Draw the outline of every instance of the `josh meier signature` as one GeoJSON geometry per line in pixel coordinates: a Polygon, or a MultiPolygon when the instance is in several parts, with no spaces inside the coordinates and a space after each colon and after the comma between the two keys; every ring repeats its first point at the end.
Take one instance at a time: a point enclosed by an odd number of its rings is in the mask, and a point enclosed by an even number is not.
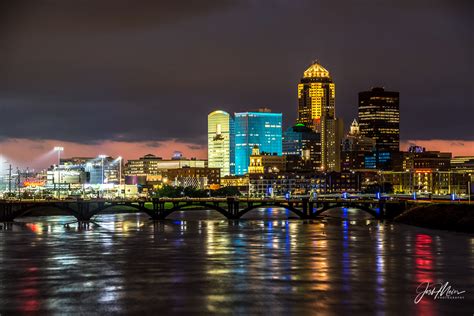
{"type": "Polygon", "coordinates": [[[453,288],[448,282],[442,283],[436,283],[438,284],[427,282],[423,282],[417,287],[416,291],[417,295],[414,300],[414,304],[418,304],[425,295],[429,296],[433,296],[433,300],[440,299],[464,299],[463,294],[467,291],[460,291],[453,288]]]}

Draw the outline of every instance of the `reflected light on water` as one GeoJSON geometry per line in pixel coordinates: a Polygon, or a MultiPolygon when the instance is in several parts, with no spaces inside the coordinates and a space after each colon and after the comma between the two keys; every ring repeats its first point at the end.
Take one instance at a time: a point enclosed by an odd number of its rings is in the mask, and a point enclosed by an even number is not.
{"type": "MultiPolygon", "coordinates": [[[[415,269],[416,287],[421,283],[430,282],[432,285],[435,281],[435,277],[433,271],[434,262],[433,261],[434,259],[432,251],[432,237],[428,235],[424,234],[417,234],[415,240],[415,269]]],[[[434,303],[431,297],[426,297],[420,301],[417,305],[417,315],[434,315],[434,310],[433,305],[434,303]]]]}
{"type": "Polygon", "coordinates": [[[377,226],[376,241],[375,254],[376,252],[376,276],[377,284],[375,288],[377,293],[374,296],[375,300],[375,304],[377,304],[382,311],[385,307],[385,301],[386,293],[385,289],[386,287],[385,280],[386,266],[385,268],[386,246],[386,232],[383,225],[377,226]]]}
{"type": "Polygon", "coordinates": [[[320,223],[319,224],[313,225],[311,227],[316,236],[313,239],[311,243],[311,255],[312,253],[311,268],[310,266],[312,284],[311,289],[313,291],[328,291],[330,288],[328,265],[329,258],[328,257],[328,241],[325,235],[325,228],[324,224],[320,223]]]}
{"type": "Polygon", "coordinates": [[[331,216],[313,220],[287,219],[287,211],[275,208],[259,210],[250,216],[273,216],[269,219],[223,220],[219,213],[207,220],[192,218],[196,213],[180,215],[179,220],[150,221],[146,216],[133,214],[105,215],[89,226],[72,223],[65,225],[70,217],[30,218],[5,230],[0,230],[0,313],[13,314],[33,312],[39,314],[98,314],[117,313],[146,314],[150,312],[188,314],[231,313],[249,315],[266,313],[290,315],[295,314],[414,314],[426,315],[467,312],[466,306],[472,306],[468,300],[456,305],[447,305],[443,302],[424,299],[417,305],[412,304],[418,282],[446,280],[469,293],[474,292],[472,278],[466,277],[473,274],[474,240],[471,236],[429,230],[392,223],[388,224],[368,219],[366,214],[351,210],[337,210],[331,216]]]}

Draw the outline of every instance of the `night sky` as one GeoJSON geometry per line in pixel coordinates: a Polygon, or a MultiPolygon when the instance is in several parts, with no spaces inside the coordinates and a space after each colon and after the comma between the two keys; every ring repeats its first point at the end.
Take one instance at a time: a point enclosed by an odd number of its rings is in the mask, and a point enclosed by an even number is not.
{"type": "Polygon", "coordinates": [[[22,162],[51,148],[56,143],[66,144],[66,155],[93,153],[106,149],[112,154],[121,154],[131,159],[149,151],[166,156],[174,149],[184,150],[186,155],[206,156],[207,113],[215,109],[223,109],[230,112],[251,110],[264,106],[283,113],[285,128],[296,120],[296,86],[304,71],[315,58],[330,71],[336,85],[336,112],[349,124],[357,114],[357,93],[378,85],[401,93],[401,136],[405,145],[411,142],[432,144],[434,149],[456,150],[461,154],[474,154],[473,39],[474,1],[449,0],[403,1],[362,0],[358,1],[237,1],[211,0],[190,1],[60,0],[13,0],[0,3],[0,151],[6,158],[22,162]]]}

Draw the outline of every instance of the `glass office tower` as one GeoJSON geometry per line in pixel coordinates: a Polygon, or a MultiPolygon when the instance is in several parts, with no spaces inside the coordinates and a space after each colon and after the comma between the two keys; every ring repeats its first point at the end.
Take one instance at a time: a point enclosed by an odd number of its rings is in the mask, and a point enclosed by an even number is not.
{"type": "Polygon", "coordinates": [[[220,168],[221,177],[234,174],[235,163],[234,160],[234,121],[230,114],[224,111],[219,110],[210,113],[208,116],[208,168],[220,168]]]}
{"type": "Polygon", "coordinates": [[[369,91],[359,92],[359,114],[360,133],[364,136],[375,140],[376,144],[376,150],[373,156],[368,159],[372,159],[371,164],[375,168],[385,170],[390,170],[396,167],[399,156],[400,130],[399,93],[395,91],[386,91],[380,87],[375,87],[369,91]],[[374,157],[376,164],[373,163],[374,157]]]}
{"type": "Polygon", "coordinates": [[[259,147],[260,151],[281,156],[282,154],[282,113],[272,113],[267,109],[261,109],[257,112],[251,112],[235,113],[235,175],[241,175],[246,174],[248,170],[249,161],[252,149],[256,145],[259,147]]]}
{"type": "Polygon", "coordinates": [[[385,91],[384,88],[376,87],[369,91],[359,92],[359,116],[360,132],[363,136],[375,139],[377,151],[384,152],[399,152],[400,132],[399,94],[399,92],[385,91]]]}

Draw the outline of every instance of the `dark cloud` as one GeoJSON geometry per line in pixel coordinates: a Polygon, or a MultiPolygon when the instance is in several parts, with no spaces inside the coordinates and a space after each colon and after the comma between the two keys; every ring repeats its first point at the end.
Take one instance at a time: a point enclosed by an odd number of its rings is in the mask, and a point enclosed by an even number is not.
{"type": "Polygon", "coordinates": [[[206,114],[219,107],[229,111],[241,111],[267,106],[284,113],[286,124],[291,124],[296,116],[296,85],[304,69],[313,58],[317,58],[331,71],[337,86],[337,113],[347,121],[352,120],[357,111],[357,92],[379,84],[401,92],[402,137],[414,139],[474,139],[471,124],[474,116],[472,76],[473,67],[472,16],[473,2],[463,1],[271,1],[174,1],[78,0],[74,1],[46,0],[26,1],[3,2],[0,13],[0,137],[49,138],[91,143],[107,139],[129,141],[161,141],[174,138],[199,144],[206,143],[206,114]]]}

